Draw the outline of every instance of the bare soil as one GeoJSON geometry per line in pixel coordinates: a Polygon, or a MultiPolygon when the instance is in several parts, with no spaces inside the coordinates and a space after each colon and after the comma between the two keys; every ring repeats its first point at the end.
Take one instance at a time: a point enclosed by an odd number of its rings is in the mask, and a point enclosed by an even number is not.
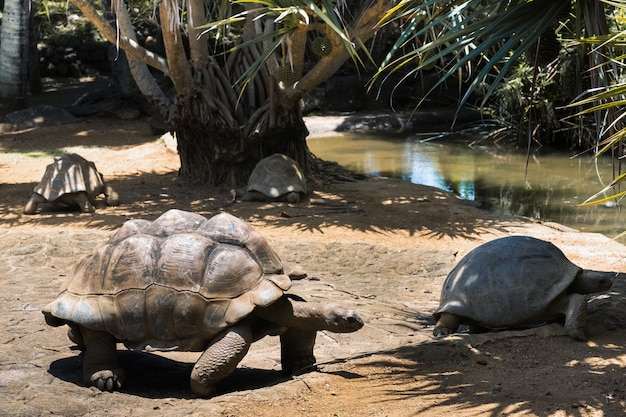
{"type": "Polygon", "coordinates": [[[104,118],[91,118],[74,123],[1,134],[0,145],[0,297],[2,307],[0,345],[0,414],[10,416],[290,416],[486,416],[509,415],[540,416],[617,416],[626,413],[626,340],[625,283],[617,281],[609,292],[591,298],[587,342],[570,340],[558,323],[532,329],[475,335],[461,334],[436,341],[431,335],[441,285],[447,273],[461,257],[477,245],[500,236],[524,234],[552,241],[581,267],[626,272],[625,247],[599,234],[582,233],[554,224],[539,224],[523,218],[495,216],[439,189],[387,179],[372,179],[316,187],[313,197],[333,200],[334,204],[230,203],[230,190],[187,184],[177,179],[178,158],[175,152],[151,133],[146,122],[104,118]],[[195,399],[189,388],[188,377],[197,353],[152,354],[121,351],[121,357],[129,378],[120,393],[103,393],[81,384],[81,358],[66,336],[66,329],[46,326],[40,308],[53,299],[74,262],[104,241],[128,218],[153,219],[172,207],[211,216],[223,210],[245,219],[265,235],[285,263],[302,265],[309,277],[294,283],[294,291],[308,299],[332,299],[357,309],[367,324],[360,332],[344,335],[320,333],[316,348],[318,370],[289,377],[280,373],[278,340],[269,337],[255,344],[233,375],[221,384],[217,395],[209,399],[195,399]],[[45,210],[34,216],[22,215],[23,206],[54,155],[74,151],[93,161],[122,198],[119,207],[105,207],[102,201],[94,214],[45,210]]]}

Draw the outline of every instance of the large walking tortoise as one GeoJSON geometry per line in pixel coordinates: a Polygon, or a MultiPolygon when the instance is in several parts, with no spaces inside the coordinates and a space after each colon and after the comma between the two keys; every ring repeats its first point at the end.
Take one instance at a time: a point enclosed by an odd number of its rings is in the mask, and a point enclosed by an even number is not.
{"type": "Polygon", "coordinates": [[[24,209],[24,213],[31,215],[36,213],[39,204],[48,203],[53,206],[76,206],[84,213],[95,211],[96,197],[103,193],[108,205],[118,205],[119,201],[117,193],[105,183],[102,175],[96,168],[95,164],[75,153],[56,156],[53,163],[47,166],[43,178],[35,188],[24,209]]]}
{"type": "Polygon", "coordinates": [[[502,329],[553,321],[565,317],[564,326],[569,336],[577,340],[586,340],[585,330],[587,305],[586,294],[604,291],[611,287],[613,278],[622,274],[581,269],[574,264],[552,243],[526,236],[511,236],[497,239],[486,243],[469,252],[448,275],[443,286],[439,307],[434,315],[437,321],[433,334],[438,337],[454,333],[461,324],[469,324],[471,332],[492,329],[502,329]]]}
{"type": "Polygon", "coordinates": [[[194,367],[190,376],[192,390],[199,396],[206,397],[214,393],[218,382],[231,374],[247,352],[251,343],[267,335],[280,335],[282,371],[292,372],[309,367],[315,363],[314,346],[317,331],[354,332],[364,325],[357,313],[332,303],[322,302],[307,302],[296,296],[285,294],[292,284],[280,260],[263,236],[245,222],[224,212],[209,219],[197,214],[171,209],[152,222],[138,219],[127,221],[108,241],[78,263],[56,299],[42,309],[46,322],[52,326],[69,325],[69,336],[84,352],[83,370],[85,383],[109,391],[121,388],[124,376],[116,354],[116,344],[121,341],[128,349],[149,351],[172,350],[203,352],[194,367]]]}

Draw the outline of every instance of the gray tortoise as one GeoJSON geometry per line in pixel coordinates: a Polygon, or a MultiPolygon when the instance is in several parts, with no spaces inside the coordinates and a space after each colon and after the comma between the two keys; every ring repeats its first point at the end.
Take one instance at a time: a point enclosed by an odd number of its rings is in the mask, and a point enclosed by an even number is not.
{"type": "Polygon", "coordinates": [[[245,194],[243,198],[244,201],[286,201],[292,203],[297,203],[307,195],[307,189],[305,177],[300,167],[296,161],[283,154],[276,153],[258,162],[250,176],[245,194]]]}
{"type": "Polygon", "coordinates": [[[117,193],[109,186],[105,184],[102,174],[96,169],[95,164],[74,153],[55,157],[53,163],[47,166],[43,177],[39,184],[35,187],[34,191],[24,209],[24,213],[31,215],[36,213],[39,204],[46,203],[53,205],[78,206],[82,212],[93,212],[96,199],[99,194],[104,194],[108,205],[118,205],[119,201],[117,193]]]}
{"type": "Polygon", "coordinates": [[[84,351],[83,370],[84,382],[110,392],[121,387],[125,375],[117,359],[116,345],[119,341],[131,350],[174,350],[203,352],[192,370],[190,381],[195,394],[205,397],[214,393],[216,383],[230,375],[247,352],[251,343],[267,335],[280,335],[282,369],[287,372],[303,369],[315,364],[314,345],[317,331],[354,332],[364,325],[357,313],[332,303],[303,301],[300,297],[285,294],[291,285],[291,280],[285,273],[281,261],[263,237],[245,222],[224,212],[209,219],[197,214],[171,209],[152,222],[145,220],[129,220],[105,243],[78,263],[56,299],[42,309],[46,322],[51,326],[69,325],[69,337],[84,351]]]}
{"type": "Polygon", "coordinates": [[[585,270],[575,265],[552,243],[526,236],[512,236],[497,239],[486,243],[469,252],[448,275],[443,285],[439,307],[434,315],[437,321],[434,331],[434,336],[441,337],[455,332],[461,323],[470,325],[470,331],[509,328],[552,321],[564,317],[564,326],[569,336],[578,340],[586,340],[585,330],[587,301],[584,294],[604,291],[611,287],[613,277],[623,274],[585,270]]]}

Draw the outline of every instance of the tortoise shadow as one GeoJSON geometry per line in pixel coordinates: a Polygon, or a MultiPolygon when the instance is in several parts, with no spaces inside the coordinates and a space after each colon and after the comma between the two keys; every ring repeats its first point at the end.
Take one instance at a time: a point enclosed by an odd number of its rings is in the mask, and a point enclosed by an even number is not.
{"type": "MultiPolygon", "coordinates": [[[[126,374],[126,378],[120,392],[144,398],[155,399],[175,398],[180,399],[193,399],[199,398],[192,393],[190,386],[189,379],[194,363],[177,361],[160,355],[145,352],[119,351],[118,356],[126,374]]],[[[250,390],[277,385],[290,379],[290,376],[276,370],[240,367],[227,378],[218,384],[216,393],[214,397],[240,391],[250,390]]],[[[48,373],[57,378],[78,386],[85,386],[82,381],[82,354],[50,362],[48,373]]]]}

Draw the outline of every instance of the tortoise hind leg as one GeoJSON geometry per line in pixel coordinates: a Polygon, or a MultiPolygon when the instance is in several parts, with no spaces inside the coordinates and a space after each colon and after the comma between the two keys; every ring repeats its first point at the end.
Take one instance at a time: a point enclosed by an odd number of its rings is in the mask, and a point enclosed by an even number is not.
{"type": "Polygon", "coordinates": [[[194,393],[201,397],[208,397],[214,393],[216,383],[224,379],[234,371],[247,352],[252,342],[252,331],[249,325],[243,323],[236,326],[231,327],[216,336],[211,342],[209,346],[202,354],[194,366],[190,379],[191,387],[194,393]]]}
{"type": "Polygon", "coordinates": [[[458,315],[450,313],[445,312],[441,312],[432,334],[436,337],[444,337],[453,333],[457,331],[460,324],[461,319],[458,315]]]}
{"type": "Polygon", "coordinates": [[[124,372],[119,363],[117,355],[116,346],[117,341],[113,336],[106,332],[92,330],[80,327],[80,338],[84,344],[85,348],[83,363],[83,371],[84,383],[96,387],[102,391],[113,391],[121,388],[124,378],[124,372]]]}

